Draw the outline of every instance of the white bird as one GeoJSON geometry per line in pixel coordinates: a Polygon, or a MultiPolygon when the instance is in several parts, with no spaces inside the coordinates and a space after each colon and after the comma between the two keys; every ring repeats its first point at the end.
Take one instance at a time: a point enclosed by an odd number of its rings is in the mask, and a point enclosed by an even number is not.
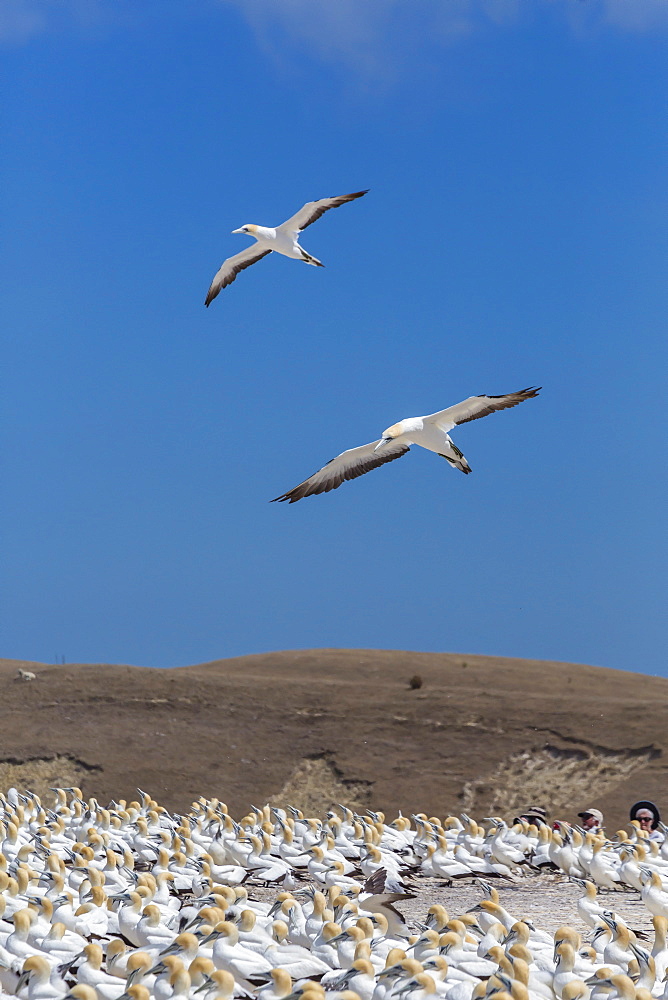
{"type": "Polygon", "coordinates": [[[18,981],[15,995],[26,995],[21,992],[23,986],[27,983],[28,987],[27,995],[29,1000],[54,1000],[67,994],[68,988],[56,969],[52,967],[46,959],[36,953],[24,961],[23,972],[18,981]]]}
{"type": "Polygon", "coordinates": [[[99,1000],[116,1000],[124,991],[124,984],[120,978],[110,975],[101,969],[103,958],[102,948],[96,943],[92,943],[85,946],[83,951],[84,961],[78,966],[77,977],[79,983],[90,986],[96,991],[99,1000]]]}
{"type": "Polygon", "coordinates": [[[416,444],[443,457],[454,467],[467,474],[472,471],[465,457],[452,441],[447,432],[457,425],[483,417],[493,412],[514,406],[538,395],[539,388],[530,387],[510,394],[498,396],[473,396],[444,410],[425,416],[406,418],[386,429],[380,439],[359,447],[345,451],[329,462],[321,469],[296,487],[273,500],[295,502],[307,496],[323,493],[338,488],[344,481],[356,478],[386,463],[399,458],[409,451],[411,445],[416,444]]]}
{"type": "Polygon", "coordinates": [[[252,990],[252,982],[258,979],[268,979],[273,966],[267,959],[239,943],[239,933],[237,927],[229,921],[224,921],[219,924],[217,928],[210,936],[214,941],[212,955],[213,961],[217,969],[224,969],[232,973],[239,985],[248,990],[252,990]]]}
{"type": "Polygon", "coordinates": [[[220,291],[235,280],[238,273],[261,259],[272,251],[320,267],[324,266],[321,261],[306,252],[299,244],[300,233],[329,210],[361,197],[367,193],[368,189],[355,193],[308,202],[294,215],[285,222],[274,228],[251,224],[247,224],[231,232],[252,236],[258,242],[240,253],[225,260],[214,277],[204,302],[207,307],[220,291]]]}

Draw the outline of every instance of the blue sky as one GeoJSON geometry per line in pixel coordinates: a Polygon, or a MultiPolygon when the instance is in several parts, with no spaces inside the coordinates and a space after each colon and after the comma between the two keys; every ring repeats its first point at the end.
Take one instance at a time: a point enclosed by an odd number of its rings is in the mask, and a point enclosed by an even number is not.
{"type": "Polygon", "coordinates": [[[321,646],[413,649],[560,659],[655,673],[665,672],[665,432],[668,4],[663,0],[342,0],[214,0],[126,3],[121,0],[10,0],[0,12],[5,140],[3,303],[5,340],[3,656],[169,666],[267,650],[321,646]],[[289,505],[268,503],[344,449],[372,440],[395,419],[440,409],[475,393],[503,394],[534,383],[544,387],[538,399],[453,432],[474,471],[466,478],[421,449],[333,493],[289,505]],[[206,311],[203,297],[221,261],[247,244],[229,232],[247,222],[277,224],[308,200],[369,187],[368,197],[330,213],[304,234],[303,244],[327,266],[313,269],[274,255],[244,273],[206,311]]]}

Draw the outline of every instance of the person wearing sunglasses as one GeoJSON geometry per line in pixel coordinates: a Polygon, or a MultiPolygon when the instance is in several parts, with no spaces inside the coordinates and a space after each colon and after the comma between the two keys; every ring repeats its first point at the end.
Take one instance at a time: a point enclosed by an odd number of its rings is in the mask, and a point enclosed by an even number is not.
{"type": "Polygon", "coordinates": [[[648,836],[650,840],[661,842],[665,839],[664,835],[658,827],[661,821],[660,812],[654,803],[648,800],[642,800],[635,803],[630,810],[630,819],[638,822],[641,830],[648,836]]]}

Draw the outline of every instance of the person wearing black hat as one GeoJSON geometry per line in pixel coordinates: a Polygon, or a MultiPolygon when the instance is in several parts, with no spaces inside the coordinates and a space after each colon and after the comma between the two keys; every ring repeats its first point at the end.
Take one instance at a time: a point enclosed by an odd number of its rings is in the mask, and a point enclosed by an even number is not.
{"type": "Polygon", "coordinates": [[[640,800],[633,805],[630,810],[630,819],[638,822],[641,830],[648,836],[650,840],[661,842],[665,839],[664,834],[657,828],[661,820],[659,811],[655,804],[648,800],[640,800]]]}
{"type": "Polygon", "coordinates": [[[517,817],[514,822],[525,820],[529,823],[539,827],[542,825],[547,825],[547,814],[545,809],[541,807],[531,806],[517,817]]]}

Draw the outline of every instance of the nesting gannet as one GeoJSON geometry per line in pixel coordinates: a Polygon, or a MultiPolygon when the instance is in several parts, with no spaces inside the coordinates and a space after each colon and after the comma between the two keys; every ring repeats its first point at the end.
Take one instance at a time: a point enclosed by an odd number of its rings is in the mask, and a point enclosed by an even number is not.
{"type": "Polygon", "coordinates": [[[282,1000],[290,994],[292,990],[292,979],[289,973],[283,967],[277,967],[272,970],[270,974],[273,981],[257,989],[256,993],[258,1000],[282,1000]]]}
{"type": "Polygon", "coordinates": [[[446,409],[424,416],[403,419],[387,428],[379,440],[345,451],[333,459],[317,472],[293,489],[272,500],[295,502],[307,496],[323,493],[338,488],[344,481],[356,478],[407,453],[411,445],[416,444],[445,458],[451,466],[467,474],[472,472],[468,462],[447,432],[457,425],[483,417],[498,410],[509,408],[538,395],[539,388],[530,387],[513,393],[499,396],[474,396],[446,409]]]}
{"type": "Polygon", "coordinates": [[[247,224],[231,232],[251,236],[257,241],[254,245],[225,260],[214,277],[205,300],[207,308],[220,291],[235,280],[238,273],[263,258],[272,251],[320,267],[324,266],[321,261],[306,252],[299,244],[299,237],[302,231],[318,219],[327,211],[361,197],[367,193],[368,189],[355,193],[308,202],[294,215],[276,228],[247,224]]]}
{"type": "Polygon", "coordinates": [[[212,960],[203,956],[198,956],[188,965],[188,971],[191,978],[192,992],[197,993],[198,989],[205,990],[208,986],[210,977],[215,970],[212,960]]]}
{"type": "Polygon", "coordinates": [[[287,938],[288,926],[282,921],[276,921],[274,927],[275,945],[271,948],[267,948],[264,952],[264,958],[270,962],[274,969],[281,968],[287,971],[294,980],[322,975],[330,971],[330,966],[310,953],[310,951],[302,946],[290,943],[287,938]]]}
{"type": "Polygon", "coordinates": [[[213,951],[212,955],[214,964],[218,969],[225,969],[233,974],[238,984],[248,990],[252,990],[251,983],[261,980],[267,980],[273,966],[267,959],[239,943],[239,933],[237,927],[228,920],[220,923],[211,936],[214,940],[213,951]]]}
{"type": "Polygon", "coordinates": [[[103,958],[103,951],[99,944],[92,943],[85,946],[83,951],[84,961],[78,966],[77,977],[81,984],[91,986],[96,992],[99,1000],[116,1000],[123,992],[123,983],[119,978],[111,975],[101,969],[103,958]]]}
{"type": "Polygon", "coordinates": [[[648,951],[632,942],[630,948],[637,962],[639,970],[639,975],[637,979],[633,978],[636,984],[636,988],[645,989],[651,994],[656,984],[656,966],[653,958],[648,951]]]}
{"type": "MultiPolygon", "coordinates": [[[[98,995],[95,989],[85,984],[78,984],[73,986],[67,996],[75,999],[73,1000],[98,1000],[98,995]]],[[[139,1000],[139,998],[132,992],[133,1000],[139,1000]]],[[[131,991],[139,988],[137,987],[131,987],[131,991]]]]}
{"type": "Polygon", "coordinates": [[[555,994],[562,1000],[563,996],[563,991],[567,984],[578,977],[574,971],[576,956],[575,951],[571,944],[567,941],[563,941],[555,947],[555,954],[556,964],[552,984],[552,988],[555,994]]]}
{"type": "Polygon", "coordinates": [[[52,967],[44,957],[34,954],[25,960],[22,973],[16,987],[16,995],[20,995],[23,987],[28,983],[28,1000],[55,1000],[66,995],[68,991],[68,987],[56,969],[52,967]]]}
{"type": "Polygon", "coordinates": [[[353,964],[350,969],[343,974],[337,982],[337,990],[343,991],[350,990],[355,993],[363,1000],[371,1000],[375,987],[375,973],[372,964],[368,961],[364,959],[358,959],[353,964]]]}
{"type": "Polygon", "coordinates": [[[153,983],[152,992],[155,1000],[167,1000],[172,997],[172,992],[173,976],[179,972],[185,970],[185,966],[182,960],[175,955],[166,956],[151,969],[151,974],[156,977],[153,983]]]}
{"type": "Polygon", "coordinates": [[[598,840],[593,846],[593,852],[588,867],[588,873],[592,880],[600,887],[613,890],[621,880],[619,874],[614,866],[618,860],[614,854],[608,851],[609,843],[603,840],[598,840]]]}
{"type": "MultiPolygon", "coordinates": [[[[203,995],[212,1000],[230,1000],[235,994],[245,996],[249,995],[239,991],[237,994],[238,986],[232,974],[224,970],[213,969],[208,978],[210,985],[208,991],[203,995]]],[[[202,988],[199,989],[198,994],[202,994],[202,988]]]]}

